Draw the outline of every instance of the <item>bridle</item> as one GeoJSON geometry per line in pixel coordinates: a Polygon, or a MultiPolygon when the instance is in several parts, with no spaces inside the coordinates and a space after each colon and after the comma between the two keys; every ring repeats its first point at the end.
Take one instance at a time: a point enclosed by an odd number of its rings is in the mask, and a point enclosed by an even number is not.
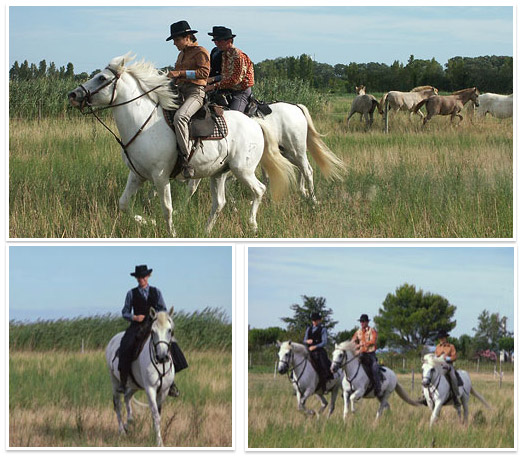
{"type": "Polygon", "coordinates": [[[84,91],[86,95],[80,106],[80,112],[85,115],[87,114],[82,110],[86,107],[90,110],[88,113],[94,116],[114,137],[123,150],[130,165],[135,174],[139,176],[142,179],[146,179],[143,175],[139,173],[132,161],[127,151],[127,149],[141,133],[152,117],[154,113],[161,103],[158,101],[149,116],[141,126],[133,137],[125,144],[123,142],[99,117],[96,113],[108,109],[123,106],[135,101],[145,96],[161,87],[163,85],[159,85],[141,94],[136,97],[118,104],[113,104],[115,97],[117,83],[121,76],[122,75],[117,72],[108,66],[105,69],[110,71],[114,77],[111,79],[106,81],[92,92],[86,89],[82,83],[79,87],[84,91]],[[93,109],[91,101],[92,96],[98,93],[103,89],[111,85],[114,84],[109,105],[95,109],[93,109]]]}
{"type": "MultiPolygon", "coordinates": [[[[332,362],[338,366],[338,369],[343,369],[343,368],[354,360],[358,358],[358,357],[359,356],[355,355],[350,359],[348,359],[348,356],[344,350],[342,350],[342,358],[340,363],[336,361],[332,362]]],[[[345,376],[347,380],[350,384],[351,386],[351,383],[356,377],[357,376],[361,366],[361,363],[359,362],[357,369],[354,375],[350,379],[346,374],[345,376]]]]}
{"type": "Polygon", "coordinates": [[[284,364],[288,367],[287,370],[287,376],[291,383],[296,385],[300,393],[302,394],[302,392],[299,385],[299,381],[304,373],[308,364],[308,360],[306,356],[304,357],[302,361],[295,365],[294,353],[293,349],[285,355],[289,354],[289,359],[285,361],[278,358],[279,362],[284,364]],[[295,373],[295,371],[302,363],[306,363],[298,377],[295,373]],[[293,368],[290,368],[290,362],[293,362],[294,364],[293,368]],[[295,375],[295,379],[291,376],[295,375]]]}
{"type": "Polygon", "coordinates": [[[162,340],[154,341],[154,333],[152,330],[149,343],[149,353],[151,362],[153,365],[159,376],[159,380],[158,393],[162,386],[163,378],[169,373],[173,366],[173,362],[172,358],[170,354],[170,342],[162,340]],[[166,344],[168,351],[168,360],[165,362],[159,362],[157,359],[157,352],[156,354],[157,346],[162,344],[166,344]],[[162,370],[158,369],[161,365],[162,370]],[[168,368],[165,367],[168,363],[168,368]]]}

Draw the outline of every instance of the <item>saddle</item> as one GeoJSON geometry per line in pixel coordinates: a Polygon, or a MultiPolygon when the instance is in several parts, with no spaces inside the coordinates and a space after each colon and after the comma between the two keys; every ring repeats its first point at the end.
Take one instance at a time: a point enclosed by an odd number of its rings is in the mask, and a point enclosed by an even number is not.
{"type": "Polygon", "coordinates": [[[272,113],[272,109],[269,107],[269,103],[264,102],[258,100],[253,97],[251,97],[247,106],[244,112],[248,117],[256,117],[263,118],[271,113],[272,113]]]}

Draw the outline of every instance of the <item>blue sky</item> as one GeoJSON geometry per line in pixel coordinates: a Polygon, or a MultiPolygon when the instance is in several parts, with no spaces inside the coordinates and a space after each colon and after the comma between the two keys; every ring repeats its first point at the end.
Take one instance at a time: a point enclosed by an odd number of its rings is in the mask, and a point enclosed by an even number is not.
{"type": "Polygon", "coordinates": [[[207,34],[215,24],[229,26],[237,36],[236,45],[247,53],[254,62],[288,56],[311,55],[316,61],[331,64],[357,62],[382,62],[391,65],[395,59],[405,64],[411,54],[420,59],[434,58],[443,65],[453,56],[513,55],[513,11],[511,6],[484,7],[480,6],[394,7],[370,6],[361,7],[343,6],[256,6],[210,7],[206,6],[184,7],[165,6],[157,7],[62,7],[10,6],[9,11],[9,67],[17,60],[21,62],[26,59],[37,64],[43,59],[60,67],[72,62],[77,73],[104,67],[112,58],[130,51],[160,67],[174,64],[178,53],[171,41],[165,42],[171,23],[185,18],[198,33],[200,44],[210,49],[212,42],[207,34]]]}
{"type": "Polygon", "coordinates": [[[367,313],[373,320],[387,294],[395,292],[396,288],[406,283],[415,285],[417,289],[441,295],[457,308],[456,313],[457,327],[452,331],[452,335],[473,334],[472,328],[477,326],[477,318],[481,311],[497,312],[508,317],[508,329],[513,332],[514,318],[514,252],[512,248],[458,247],[367,247],[363,248],[347,247],[284,248],[280,247],[252,248],[248,252],[248,322],[251,327],[264,328],[270,326],[284,326],[279,317],[291,315],[290,306],[295,303],[302,304],[301,295],[325,297],[328,308],[333,309],[333,319],[339,321],[335,331],[350,329],[358,325],[357,320],[362,313],[367,313]]]}
{"type": "Polygon", "coordinates": [[[135,278],[130,276],[136,265],[145,264],[153,270],[149,283],[160,288],[168,307],[173,306],[176,311],[182,310],[190,312],[208,307],[222,308],[232,319],[232,251],[230,246],[60,246],[10,246],[9,251],[9,320],[26,320],[66,318],[111,313],[120,315],[127,291],[137,285],[135,278]]]}

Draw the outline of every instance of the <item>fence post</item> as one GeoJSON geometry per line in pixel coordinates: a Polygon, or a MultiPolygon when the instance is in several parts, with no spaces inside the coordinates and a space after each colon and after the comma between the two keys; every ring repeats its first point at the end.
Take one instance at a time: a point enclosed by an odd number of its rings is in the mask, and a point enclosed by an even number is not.
{"type": "Polygon", "coordinates": [[[84,340],[82,337],[81,350],[82,355],[84,352],[84,340]]]}
{"type": "Polygon", "coordinates": [[[250,352],[249,357],[249,368],[252,368],[252,355],[250,352]]]}
{"type": "Polygon", "coordinates": [[[477,358],[477,370],[476,370],[478,374],[479,370],[479,364],[480,358],[477,358]]]}
{"type": "Polygon", "coordinates": [[[406,367],[405,359],[403,356],[402,363],[402,368],[405,369],[406,367]]]}
{"type": "Polygon", "coordinates": [[[413,394],[414,390],[414,370],[412,367],[412,371],[411,386],[411,391],[413,394]]]}
{"type": "Polygon", "coordinates": [[[274,373],[273,380],[275,380],[277,375],[277,365],[278,361],[276,360],[274,364],[274,373]]]}

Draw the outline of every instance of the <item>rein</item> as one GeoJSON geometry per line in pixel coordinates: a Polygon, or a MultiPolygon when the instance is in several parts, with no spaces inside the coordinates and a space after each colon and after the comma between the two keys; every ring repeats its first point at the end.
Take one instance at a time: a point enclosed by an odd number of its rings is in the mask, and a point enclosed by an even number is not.
{"type": "MultiPolygon", "coordinates": [[[[350,386],[352,386],[352,382],[357,376],[361,367],[361,363],[359,361],[357,369],[354,375],[350,378],[349,379],[345,370],[345,377],[348,382],[349,382],[350,386]]],[[[355,355],[342,366],[342,368],[343,368],[357,358],[359,357],[355,355]]]]}
{"type": "Polygon", "coordinates": [[[163,379],[170,371],[173,365],[172,359],[169,352],[169,358],[168,362],[169,366],[166,370],[166,362],[162,363],[162,372],[158,367],[159,363],[156,359],[155,355],[155,351],[156,347],[160,344],[166,344],[170,351],[170,344],[165,341],[159,341],[156,343],[153,342],[153,337],[151,333],[149,344],[149,353],[151,362],[158,374],[160,382],[158,388],[158,393],[161,388],[163,383],[163,379]]]}
{"type": "Polygon", "coordinates": [[[149,116],[141,126],[133,137],[125,144],[100,118],[96,112],[100,112],[104,110],[126,105],[139,99],[147,95],[161,87],[163,85],[159,85],[129,100],[117,104],[113,104],[116,90],[116,85],[121,75],[119,74],[109,67],[105,68],[115,75],[112,80],[107,81],[93,92],[92,93],[82,85],[79,86],[86,94],[86,98],[81,104],[80,111],[83,115],[87,114],[82,110],[86,106],[89,110],[88,114],[92,115],[113,135],[115,139],[122,148],[130,165],[135,174],[145,181],[146,178],[138,172],[129,155],[127,149],[141,133],[150,120],[160,104],[158,101],[149,116]],[[96,94],[104,88],[112,84],[114,83],[111,99],[108,105],[94,110],[91,104],[91,97],[96,94]]]}
{"type": "MultiPolygon", "coordinates": [[[[289,368],[287,372],[287,376],[289,380],[291,383],[296,385],[300,394],[303,394],[299,385],[299,381],[303,375],[308,363],[307,357],[305,355],[305,357],[302,361],[297,364],[294,364],[293,368],[289,368]],[[303,362],[305,365],[298,377],[296,373],[295,372],[296,368],[300,366],[303,362]],[[297,377],[295,379],[291,376],[294,375],[297,377]]],[[[295,357],[293,352],[293,351],[292,351],[291,355],[291,359],[293,362],[295,357]]],[[[279,360],[287,365],[289,365],[290,360],[285,362],[286,361],[281,360],[279,360]]]]}

